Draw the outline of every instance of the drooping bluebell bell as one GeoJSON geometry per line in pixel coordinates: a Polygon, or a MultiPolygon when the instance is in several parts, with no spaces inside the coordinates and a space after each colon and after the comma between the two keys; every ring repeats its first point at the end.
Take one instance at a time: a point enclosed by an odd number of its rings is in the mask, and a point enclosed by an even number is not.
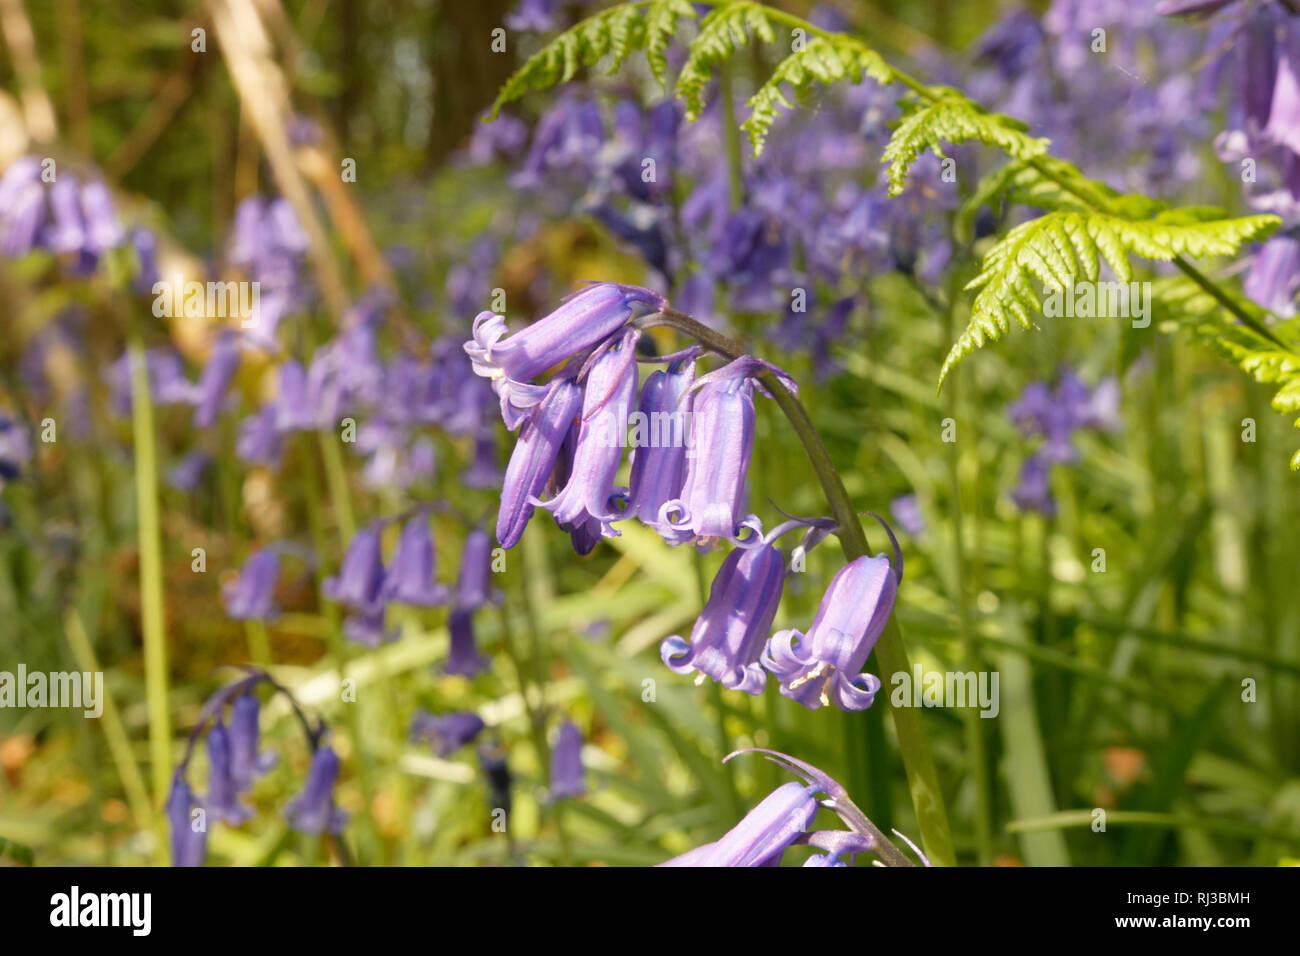
{"type": "Polygon", "coordinates": [[[508,819],[511,811],[513,776],[509,768],[506,752],[498,746],[486,746],[479,749],[479,760],[487,780],[489,805],[494,810],[503,810],[508,819]]]}
{"type": "Polygon", "coordinates": [[[689,389],[694,378],[695,360],[689,357],[671,363],[666,369],[653,371],[642,387],[638,410],[640,421],[634,425],[630,442],[633,446],[629,496],[624,516],[637,518],[653,527],[658,526],[661,506],[680,495],[685,475],[687,449],[690,427],[689,389]]]}
{"type": "Polygon", "coordinates": [[[219,716],[207,734],[207,748],[209,763],[208,791],[202,803],[210,816],[221,819],[236,826],[252,816],[252,810],[239,801],[240,790],[232,774],[232,757],[229,734],[219,716]]]}
{"type": "Polygon", "coordinates": [[[383,600],[420,607],[433,607],[446,602],[447,590],[436,581],[436,558],[434,545],[427,515],[422,512],[406,522],[400,534],[397,547],[380,589],[380,596],[383,600]]]}
{"type": "MultiPolygon", "coordinates": [[[[195,394],[193,385],[186,377],[183,364],[178,354],[170,348],[151,348],[146,351],[144,364],[149,386],[149,395],[154,404],[161,406],[192,403],[195,394]]],[[[116,361],[105,370],[103,378],[109,387],[112,406],[119,415],[129,415],[132,407],[132,371],[134,367],[133,352],[125,351],[116,361]]]]}
{"type": "Polygon", "coordinates": [[[357,607],[344,619],[342,627],[344,635],[350,640],[373,649],[398,639],[398,633],[386,626],[385,604],[377,603],[357,607]]]}
{"type": "Polygon", "coordinates": [[[691,436],[681,496],[660,506],[659,529],[670,543],[678,544],[696,539],[698,546],[708,548],[716,539],[727,539],[739,543],[743,529],[762,535],[757,517],[744,511],[747,476],[752,453],[755,423],[754,384],[742,359],[697,381],[691,412],[691,436]]]}
{"type": "Polygon", "coordinates": [[[212,459],[209,453],[202,449],[195,449],[184,456],[169,469],[164,480],[169,487],[182,492],[192,492],[197,486],[203,475],[211,463],[212,459]]]}
{"type": "Polygon", "coordinates": [[[462,551],[453,603],[457,609],[471,611],[484,605],[493,599],[490,586],[492,542],[487,532],[475,527],[466,536],[462,551]]]}
{"type": "Polygon", "coordinates": [[[45,194],[41,181],[41,162],[36,156],[23,156],[11,163],[0,177],[0,255],[10,258],[18,258],[27,254],[33,248],[44,221],[45,194]]]}
{"type": "Polygon", "coordinates": [[[615,343],[594,358],[586,378],[579,432],[568,480],[555,496],[544,502],[535,498],[533,503],[551,511],[557,523],[566,531],[598,520],[602,536],[619,536],[612,523],[623,516],[614,503],[621,492],[613,485],[621,461],[629,412],[634,400],[637,381],[636,343],[640,333],[630,329],[615,343]]]}
{"type": "Polygon", "coordinates": [[[785,570],[785,557],[779,549],[766,542],[752,548],[737,548],[728,553],[711,586],[708,600],[693,628],[689,645],[677,634],[666,638],[660,647],[664,664],[676,673],[687,674],[696,671],[731,689],[759,695],[765,687],[767,676],[759,659],[770,634],[770,629],[781,599],[785,570]]]}
{"type": "Polygon", "coordinates": [[[668,867],[755,867],[779,865],[784,852],[803,837],[817,815],[819,802],[816,796],[820,788],[815,785],[790,782],[781,785],[756,806],[731,830],[717,841],[704,845],[658,865],[668,867]]]}
{"type": "Polygon", "coordinates": [[[1265,242],[1254,258],[1243,284],[1243,292],[1257,304],[1282,318],[1290,318],[1296,314],[1295,294],[1300,287],[1300,241],[1290,236],[1283,235],[1271,238],[1265,242]]]}
{"type": "Polygon", "coordinates": [[[446,759],[457,750],[474,740],[486,725],[480,716],[472,712],[456,712],[440,715],[435,715],[420,709],[412,718],[411,733],[413,739],[425,741],[431,745],[439,758],[446,759]]]}
{"type": "Polygon", "coordinates": [[[333,792],[340,769],[340,760],[333,748],[327,745],[320,745],[313,753],[304,787],[300,792],[285,808],[285,816],[293,830],[303,833],[317,835],[327,830],[333,833],[340,833],[346,822],[347,814],[334,805],[333,792]]]}
{"type": "Polygon", "coordinates": [[[873,557],[864,555],[850,562],[834,574],[807,634],[795,629],[779,631],[770,638],[762,658],[763,665],[780,681],[780,693],[812,709],[832,703],[844,710],[863,710],[870,706],[881,683],[875,675],[861,673],[862,667],[887,623],[897,595],[899,572],[884,553],[873,557]]]}
{"type": "Polygon", "coordinates": [[[231,720],[229,736],[230,775],[237,792],[246,792],[257,779],[273,767],[277,761],[276,755],[268,751],[259,751],[259,721],[260,703],[250,690],[236,697],[231,706],[231,720]]]}
{"type": "Polygon", "coordinates": [[[1049,516],[1055,514],[1055,502],[1051,492],[1049,462],[1042,454],[1035,454],[1028,457],[1022,465],[1018,484],[1011,492],[1011,499],[1022,512],[1037,512],[1049,516]]]}
{"type": "Polygon", "coordinates": [[[488,660],[478,653],[473,625],[473,611],[456,607],[449,616],[448,625],[450,648],[444,667],[445,673],[469,678],[487,669],[489,665],[488,660]]]}
{"type": "Polygon", "coordinates": [[[236,337],[231,331],[225,331],[218,336],[208,360],[199,376],[195,391],[195,409],[193,421],[196,428],[208,428],[215,422],[223,399],[240,363],[240,353],[236,337]]]}
{"type": "Polygon", "coordinates": [[[474,440],[474,453],[470,464],[461,474],[461,481],[467,488],[483,489],[501,486],[503,474],[497,463],[497,445],[494,434],[484,429],[474,440]]]}
{"type": "Polygon", "coordinates": [[[0,481],[16,479],[31,459],[32,454],[29,434],[24,426],[0,410],[0,481]]]}
{"type": "Polygon", "coordinates": [[[580,730],[573,722],[567,721],[560,727],[551,756],[551,779],[548,794],[550,800],[555,801],[569,797],[582,796],[586,791],[581,753],[583,738],[580,730]]]}
{"type": "Polygon", "coordinates": [[[147,227],[137,226],[129,233],[129,241],[135,253],[138,267],[132,282],[132,288],[138,295],[151,291],[154,284],[159,281],[159,271],[157,255],[158,249],[157,235],[147,227]]]}
{"type": "Polygon", "coordinates": [[[342,560],[338,575],[325,578],[322,589],[325,595],[333,601],[356,608],[371,608],[377,601],[384,578],[380,534],[381,526],[379,522],[373,522],[356,532],[342,560]]]}
{"type": "Polygon", "coordinates": [[[241,421],[239,427],[235,445],[236,453],[240,460],[249,464],[275,464],[280,459],[283,449],[282,437],[276,426],[276,410],[274,404],[268,404],[241,421]]]}
{"type": "Polygon", "coordinates": [[[634,316],[656,312],[666,304],[660,295],[641,287],[600,282],[572,295],[556,310],[516,334],[509,336],[504,317],[487,311],[480,313],[473,323],[473,339],[464,346],[476,374],[488,378],[500,398],[503,418],[513,431],[547,392],[543,387],[531,383],[532,379],[561,362],[587,350],[613,335],[634,316]]]}
{"type": "Polygon", "coordinates": [[[508,550],[517,543],[534,511],[533,501],[543,492],[554,468],[561,446],[582,403],[582,390],[570,377],[551,382],[546,397],[541,400],[523,428],[512,452],[503,482],[496,532],[498,543],[508,550]]]}
{"type": "Polygon", "coordinates": [[[191,812],[199,805],[183,776],[183,768],[173,778],[167,801],[167,812],[171,842],[172,865],[178,867],[202,867],[206,851],[206,821],[196,829],[191,812]]]}

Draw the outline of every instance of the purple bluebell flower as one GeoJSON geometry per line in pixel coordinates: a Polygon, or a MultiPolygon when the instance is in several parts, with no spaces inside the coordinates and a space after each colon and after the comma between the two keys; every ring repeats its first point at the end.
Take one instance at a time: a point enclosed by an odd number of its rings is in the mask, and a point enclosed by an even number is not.
{"type": "Polygon", "coordinates": [[[545,489],[570,426],[582,406],[583,390],[569,377],[550,383],[547,395],[538,405],[521,431],[508,465],[503,483],[496,532],[498,543],[508,550],[517,543],[534,511],[533,501],[545,489]]]}
{"type": "Polygon", "coordinates": [[[698,380],[692,406],[690,452],[687,456],[686,472],[680,497],[664,503],[659,512],[660,531],[670,543],[678,544],[695,539],[706,548],[719,537],[741,543],[738,537],[745,528],[761,535],[761,528],[755,515],[744,515],[745,487],[752,452],[755,422],[752,379],[746,374],[726,374],[730,366],[698,380]]]}
{"type": "Polygon", "coordinates": [[[138,267],[136,274],[132,281],[132,288],[138,294],[150,292],[160,276],[157,258],[157,236],[152,230],[139,225],[131,231],[129,239],[136,255],[138,267]]]}
{"type": "Polygon", "coordinates": [[[397,633],[387,628],[385,622],[385,607],[381,602],[356,608],[344,619],[342,627],[344,635],[350,640],[372,649],[397,640],[397,633]]]}
{"type": "Polygon", "coordinates": [[[560,727],[551,757],[551,780],[548,795],[551,801],[583,795],[586,791],[581,753],[583,738],[579,728],[569,720],[560,727]]]}
{"type": "MultiPolygon", "coordinates": [[[[179,355],[169,348],[153,348],[145,352],[145,367],[149,385],[149,394],[154,403],[160,406],[193,403],[194,387],[185,376],[184,367],[179,355]]],[[[132,406],[132,351],[126,351],[103,373],[110,390],[111,402],[117,414],[126,415],[130,413],[132,406]]]]}
{"type": "Polygon", "coordinates": [[[479,749],[479,760],[487,780],[488,788],[489,806],[495,810],[502,809],[509,818],[512,802],[511,793],[513,777],[509,768],[505,752],[498,747],[485,747],[479,749]]]}
{"type": "Polygon", "coordinates": [[[282,451],[282,438],[275,425],[276,411],[274,404],[267,404],[255,413],[245,418],[240,424],[236,441],[236,453],[240,460],[250,464],[273,464],[279,461],[282,451]]]}
{"type": "Polygon", "coordinates": [[[223,600],[227,616],[236,620],[268,620],[278,613],[274,598],[279,568],[279,553],[271,548],[262,548],[250,555],[234,581],[226,582],[223,588],[223,600]]]}
{"type": "Polygon", "coordinates": [[[206,826],[195,831],[191,814],[197,803],[192,792],[179,771],[173,778],[167,801],[167,811],[171,840],[172,865],[178,867],[198,867],[203,865],[206,849],[206,826]]]}
{"type": "Polygon", "coordinates": [[[898,526],[915,538],[925,533],[925,523],[920,508],[919,500],[916,494],[912,493],[896,497],[891,504],[891,514],[898,526]]]}
{"type": "Polygon", "coordinates": [[[732,550],[725,559],[711,586],[708,600],[693,628],[689,645],[678,635],[669,636],[661,645],[661,656],[666,666],[680,675],[697,671],[731,689],[759,695],[766,685],[766,673],[759,661],[781,598],[785,571],[785,557],[779,549],[765,542],[753,548],[732,550]]]}
{"type": "Polygon", "coordinates": [[[446,602],[446,589],[436,581],[436,559],[434,545],[427,515],[422,513],[412,518],[403,526],[395,553],[380,590],[382,600],[420,607],[432,607],[446,602]]]}
{"type": "Polygon", "coordinates": [[[640,333],[630,329],[620,340],[595,358],[591,365],[585,385],[581,422],[570,473],[563,488],[547,502],[534,498],[533,503],[551,511],[557,523],[568,531],[598,520],[602,536],[619,536],[612,523],[623,516],[613,502],[624,492],[614,487],[614,479],[621,462],[629,411],[634,401],[637,381],[636,343],[640,333]]]}
{"type": "Polygon", "coordinates": [[[486,311],[479,314],[473,325],[473,340],[464,346],[476,373],[490,380],[501,401],[503,417],[511,429],[522,423],[528,409],[536,405],[544,393],[540,386],[530,385],[530,380],[563,361],[594,346],[613,335],[633,317],[658,311],[666,304],[660,295],[638,286],[601,283],[586,288],[569,297],[558,309],[514,335],[508,335],[504,317],[486,311]]]}
{"type": "Polygon", "coordinates": [[[196,488],[204,473],[211,463],[211,457],[205,450],[197,449],[188,453],[175,463],[166,476],[165,481],[169,487],[182,492],[191,492],[196,488]]]}
{"type": "Polygon", "coordinates": [[[634,426],[630,441],[633,446],[629,497],[624,517],[635,517],[652,526],[658,526],[660,510],[665,503],[680,496],[685,475],[687,447],[690,431],[690,409],[689,390],[694,377],[695,361],[691,358],[672,362],[667,369],[653,371],[642,387],[638,411],[641,421],[634,426]]]}
{"type": "Polygon", "coordinates": [[[325,596],[336,602],[358,608],[368,608],[374,605],[379,597],[379,591],[384,579],[380,535],[381,525],[376,521],[356,531],[343,558],[338,575],[326,578],[322,588],[325,596]]]}
{"type": "Polygon", "coordinates": [[[48,192],[50,219],[42,231],[41,240],[44,246],[54,252],[62,254],[78,252],[87,244],[87,232],[82,217],[80,194],[81,186],[75,175],[66,173],[50,185],[48,192]]]}
{"type": "Polygon", "coordinates": [[[519,0],[514,10],[507,15],[504,22],[509,29],[530,32],[545,32],[554,29],[556,25],[556,18],[563,5],[562,0],[519,0]]]}
{"type": "Polygon", "coordinates": [[[453,605],[460,610],[474,610],[489,602],[492,597],[489,585],[492,544],[490,537],[486,531],[476,528],[468,532],[463,546],[453,605]]]}
{"type": "Polygon", "coordinates": [[[232,775],[232,761],[229,735],[219,716],[207,734],[207,747],[209,762],[209,778],[207,795],[203,802],[209,816],[217,817],[233,825],[238,825],[252,816],[252,809],[239,802],[239,790],[232,775]]]}
{"type": "Polygon", "coordinates": [[[1012,500],[1021,511],[1042,513],[1049,516],[1055,513],[1055,503],[1051,493],[1049,463],[1045,457],[1034,453],[1023,463],[1018,484],[1011,494],[1012,500]]]}
{"type": "Polygon", "coordinates": [[[486,430],[475,436],[473,458],[470,466],[461,473],[461,481],[466,487],[480,489],[499,487],[502,481],[502,472],[497,463],[497,443],[494,434],[486,430]]]}
{"type": "Polygon", "coordinates": [[[215,421],[225,394],[238,369],[240,362],[240,352],[235,335],[227,330],[219,335],[206,364],[200,374],[196,388],[193,423],[196,428],[209,428],[215,421]]]}
{"type": "Polygon", "coordinates": [[[412,718],[411,735],[413,739],[422,740],[430,744],[439,758],[445,759],[461,747],[473,741],[486,725],[480,716],[472,712],[455,712],[442,715],[435,715],[420,709],[412,718]]]}
{"type": "Polygon", "coordinates": [[[340,769],[340,758],[330,746],[322,745],[316,749],[312,757],[306,781],[302,790],[285,809],[285,815],[291,827],[298,832],[316,835],[326,830],[335,833],[341,832],[346,821],[346,814],[334,806],[333,791],[340,769]]]}
{"type": "Polygon", "coordinates": [[[259,701],[250,691],[237,696],[231,705],[231,723],[229,737],[230,763],[230,775],[238,792],[246,792],[257,779],[273,767],[277,761],[276,755],[269,752],[259,752],[259,701]]]}
{"type": "Polygon", "coordinates": [[[833,703],[843,710],[855,711],[869,708],[880,685],[878,677],[860,671],[887,622],[895,602],[900,577],[888,556],[881,554],[872,557],[864,555],[843,566],[830,582],[807,635],[795,629],[779,631],[770,638],[762,659],[763,665],[780,681],[780,693],[812,709],[833,703]]]}
{"type": "Polygon", "coordinates": [[[444,673],[469,678],[487,669],[489,665],[488,660],[478,653],[476,645],[472,611],[456,607],[450,614],[448,625],[450,644],[449,654],[444,667],[444,673]]]}
{"type": "Polygon", "coordinates": [[[32,457],[30,438],[26,428],[0,411],[0,481],[16,479],[32,457]]]}
{"type": "Polygon", "coordinates": [[[83,185],[80,194],[81,208],[84,219],[87,249],[92,253],[101,254],[122,244],[126,239],[125,231],[118,217],[112,196],[105,184],[95,179],[83,185]]]}
{"type": "Polygon", "coordinates": [[[755,807],[731,830],[716,842],[704,845],[659,865],[670,867],[758,867],[779,865],[783,853],[806,834],[818,812],[818,786],[790,782],[780,786],[755,807]]]}
{"type": "Polygon", "coordinates": [[[1282,318],[1290,318],[1296,314],[1295,296],[1300,284],[1300,240],[1284,235],[1274,237],[1265,242],[1256,255],[1244,281],[1244,291],[1255,303],[1282,318]]]}

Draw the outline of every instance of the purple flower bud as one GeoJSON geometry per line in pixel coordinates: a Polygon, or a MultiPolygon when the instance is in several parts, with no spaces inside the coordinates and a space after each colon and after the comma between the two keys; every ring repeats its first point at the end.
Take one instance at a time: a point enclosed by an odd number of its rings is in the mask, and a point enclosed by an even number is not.
{"type": "Polygon", "coordinates": [[[275,426],[276,412],[274,405],[268,404],[241,422],[236,440],[236,453],[242,461],[252,464],[272,464],[278,461],[282,452],[282,444],[281,437],[275,426]]]}
{"type": "Polygon", "coordinates": [[[581,732],[573,722],[565,722],[560,728],[551,758],[551,781],[549,791],[549,797],[551,801],[583,795],[586,791],[581,754],[583,739],[581,732]]]}
{"type": "Polygon", "coordinates": [[[198,867],[203,865],[206,847],[206,826],[195,831],[191,818],[191,813],[196,804],[193,793],[179,772],[173,779],[167,801],[167,812],[171,837],[172,865],[178,867],[198,867]]]}
{"type": "Polygon", "coordinates": [[[381,588],[380,595],[383,600],[420,607],[434,607],[446,601],[446,589],[436,581],[436,556],[428,519],[425,514],[419,514],[405,524],[400,535],[396,551],[381,588]]]}
{"type": "Polygon", "coordinates": [[[246,560],[236,579],[225,583],[223,587],[223,600],[227,616],[236,620],[268,620],[278,614],[274,599],[279,567],[279,555],[274,549],[264,548],[256,551],[246,560]]]}
{"type": "Polygon", "coordinates": [[[476,646],[472,612],[465,609],[457,608],[451,612],[448,625],[450,640],[450,650],[444,669],[446,674],[463,676],[469,678],[485,670],[489,665],[487,660],[478,653],[476,646]]]}
{"type": "Polygon", "coordinates": [[[338,575],[327,578],[322,585],[326,596],[336,602],[358,608],[368,608],[376,603],[384,576],[381,552],[380,527],[379,523],[372,523],[356,532],[342,561],[338,575]]]}
{"type": "Polygon", "coordinates": [[[781,551],[769,544],[763,543],[751,549],[736,548],[728,554],[711,586],[708,600],[692,631],[690,645],[674,634],[661,644],[661,656],[666,666],[680,675],[698,671],[729,688],[759,695],[765,687],[766,674],[759,661],[781,598],[785,571],[785,558],[781,551]]]}
{"type": "Polygon", "coordinates": [[[521,432],[511,456],[504,478],[496,532],[497,540],[503,548],[509,549],[517,543],[534,511],[533,499],[543,491],[555,465],[557,456],[572,421],[581,407],[582,391],[570,378],[551,383],[547,396],[536,408],[521,432]]]}
{"type": "Polygon", "coordinates": [[[240,365],[240,351],[234,334],[228,331],[219,335],[207,362],[202,371],[197,382],[193,423],[196,428],[208,428],[215,422],[223,398],[240,365]]]}
{"type": "Polygon", "coordinates": [[[239,792],[232,774],[232,762],[229,735],[219,717],[207,734],[207,747],[209,762],[209,777],[208,792],[204,804],[209,815],[217,817],[233,825],[238,825],[252,816],[252,810],[238,801],[239,792]]]}
{"type": "Polygon", "coordinates": [[[780,682],[780,693],[812,709],[834,702],[842,710],[854,711],[869,708],[880,685],[878,677],[860,672],[893,609],[899,581],[898,574],[885,554],[860,557],[840,569],[830,583],[807,635],[795,629],[779,631],[770,638],[761,662],[780,682]]]}
{"type": "Polygon", "coordinates": [[[758,530],[756,517],[744,515],[745,485],[752,452],[755,422],[752,379],[747,376],[701,379],[692,407],[691,453],[687,456],[686,475],[680,497],[662,504],[659,516],[661,532],[670,543],[678,544],[697,538],[707,547],[714,539],[725,538],[736,542],[743,527],[758,530]]]}
{"type": "Polygon", "coordinates": [[[436,716],[420,709],[412,718],[411,735],[414,740],[422,740],[430,744],[439,758],[445,759],[461,747],[472,741],[485,727],[484,721],[477,714],[470,712],[457,712],[436,716]]]}
{"type": "Polygon", "coordinates": [[[238,792],[246,792],[255,780],[273,767],[277,760],[275,754],[268,752],[259,753],[259,717],[260,705],[258,700],[252,693],[243,693],[237,697],[231,705],[230,752],[230,774],[238,792]]]}
{"type": "Polygon", "coordinates": [[[634,427],[631,441],[633,445],[629,498],[624,517],[635,517],[652,526],[658,526],[660,509],[666,502],[676,499],[681,494],[686,465],[686,447],[689,436],[690,402],[687,395],[694,376],[694,359],[684,362],[675,362],[666,369],[653,372],[642,387],[638,412],[643,419],[634,427]],[[644,441],[639,438],[641,423],[645,428],[644,441]]]}
{"type": "Polygon", "coordinates": [[[778,865],[785,850],[797,841],[807,832],[818,812],[817,786],[790,782],[780,786],[751,811],[730,831],[715,843],[707,844],[664,863],[659,866],[722,867],[754,867],[778,865]]]}
{"type": "Polygon", "coordinates": [[[599,520],[602,536],[618,536],[611,523],[623,516],[612,503],[615,496],[614,479],[621,462],[628,412],[634,400],[637,377],[635,346],[640,333],[631,329],[616,343],[597,357],[591,365],[585,385],[581,422],[569,476],[563,488],[547,502],[534,498],[533,503],[550,510],[559,526],[568,530],[599,520]]]}
{"type": "Polygon", "coordinates": [[[346,814],[334,806],[332,792],[339,773],[340,761],[334,750],[328,746],[320,746],[313,754],[306,781],[302,790],[285,808],[285,814],[291,828],[299,832],[316,835],[326,830],[335,833],[340,833],[346,821],[346,814]]]}

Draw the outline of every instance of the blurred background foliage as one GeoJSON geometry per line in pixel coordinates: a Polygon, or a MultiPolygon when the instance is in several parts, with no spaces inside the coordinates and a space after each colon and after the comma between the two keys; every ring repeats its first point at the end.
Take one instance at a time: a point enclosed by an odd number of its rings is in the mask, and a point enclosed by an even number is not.
{"type": "MultiPolygon", "coordinates": [[[[1300,497],[1285,465],[1295,441],[1259,385],[1175,333],[1136,337],[1123,323],[1057,320],[970,358],[939,396],[933,382],[968,305],[957,280],[928,285],[897,269],[851,276],[859,302],[830,351],[838,370],[821,376],[812,350],[782,349],[764,337],[771,315],[736,312],[729,321],[805,384],[805,400],[856,503],[886,515],[899,496],[913,495],[922,521],[901,537],[908,568],[897,611],[915,663],[925,671],[998,670],[1002,700],[995,720],[947,708],[923,714],[963,864],[1276,864],[1300,856],[1300,497]],[[1007,407],[1035,380],[1054,381],[1066,365],[1087,382],[1122,381],[1121,428],[1078,436],[1078,462],[1052,470],[1053,515],[1020,511],[1009,496],[1032,445],[1007,418],[1007,407]],[[1106,832],[1093,831],[1094,808],[1109,811],[1106,832]],[[1257,423],[1255,442],[1241,440],[1245,418],[1257,423]],[[957,441],[941,439],[946,418],[956,421],[957,441]]],[[[276,472],[231,457],[232,422],[197,439],[186,412],[155,409],[161,472],[199,443],[215,452],[212,470],[194,489],[159,491],[169,712],[175,760],[206,696],[264,653],[307,710],[331,723],[344,768],[337,799],[353,817],[344,837],[356,862],[412,865],[653,864],[720,834],[785,777],[753,756],[721,763],[737,747],[767,746],[796,755],[839,777],[882,826],[917,832],[882,693],[866,715],[803,711],[775,691],[753,699],[671,675],[657,659],[663,636],[689,632],[722,555],[670,548],[641,525],[576,559],[564,534],[538,518],[499,577],[505,600],[476,614],[477,638],[492,667],[471,679],[440,674],[448,643],[444,610],[404,613],[401,640],[374,651],[337,641],[337,613],[319,599],[310,569],[287,574],[277,596],[285,612],[261,631],[224,616],[220,592],[256,541],[287,536],[330,548],[321,569],[335,565],[352,528],[372,516],[397,514],[413,500],[446,500],[473,522],[495,513],[495,491],[464,487],[450,463],[471,460],[472,442],[438,434],[438,473],[415,493],[366,487],[347,462],[345,505],[321,480],[327,453],[299,435],[276,472]],[[510,832],[492,831],[490,790],[472,750],[441,760],[408,733],[415,711],[478,710],[515,776],[510,832]],[[545,800],[547,735],[562,716],[583,728],[589,794],[552,805],[545,800]],[[339,700],[340,668],[357,683],[357,703],[339,700]],[[208,572],[192,572],[192,548],[206,549],[208,572]]],[[[69,670],[97,660],[114,706],[97,722],[60,709],[0,711],[0,859],[17,864],[131,864],[167,861],[148,736],[133,423],[111,410],[101,371],[117,359],[136,320],[150,344],[170,341],[195,365],[207,349],[192,322],[149,318],[148,300],[118,295],[111,277],[55,282],[48,261],[0,260],[0,391],[7,407],[34,424],[84,386],[86,426],[39,443],[26,473],[2,488],[8,524],[0,540],[0,669],[69,670]],[[18,373],[27,348],[71,307],[79,346],[56,396],[36,396],[18,373]]],[[[403,318],[427,337],[463,332],[471,315],[453,314],[448,272],[476,256],[476,242],[504,218],[539,217],[537,229],[486,264],[485,289],[504,287],[514,318],[542,315],[578,279],[655,282],[651,269],[593,216],[519,197],[509,163],[463,163],[476,119],[538,37],[522,35],[503,57],[486,40],[512,1],[256,0],[296,113],[315,120],[325,172],[303,160],[341,284],[356,297],[382,272],[395,279],[403,318]],[[357,161],[343,204],[328,197],[340,156],[357,161]],[[367,266],[367,247],[381,250],[386,267],[367,266]]],[[[59,133],[48,154],[100,167],[127,217],[155,228],[178,256],[220,262],[239,200],[277,185],[213,34],[209,4],[159,0],[5,2],[6,15],[25,10],[59,133]],[[207,53],[191,53],[193,28],[207,29],[207,53]]],[[[331,844],[289,833],[278,812],[300,785],[308,755],[282,698],[263,710],[263,736],[283,757],[250,797],[258,814],[242,827],[213,826],[207,858],[219,864],[308,864],[341,858],[331,844]]],[[[839,2],[828,6],[891,55],[915,55],[937,82],[1008,9],[994,2],[839,2]]],[[[750,501],[764,515],[825,513],[823,497],[785,421],[761,397],[750,501]]],[[[806,627],[839,557],[826,546],[789,580],[775,627],[806,627]]],[[[0,63],[5,123],[20,126],[25,84],[11,47],[0,63]]],[[[455,575],[464,523],[456,515],[434,515],[440,568],[455,575]]],[[[236,385],[250,408],[271,389],[263,360],[246,360],[236,385]]],[[[328,340],[337,318],[317,307],[294,330],[301,342],[328,340]]],[[[1209,176],[1172,197],[1242,204],[1209,176]]],[[[531,122],[549,106],[545,95],[523,101],[518,115],[531,122]]],[[[632,91],[624,77],[597,78],[601,95],[632,91]]]]}

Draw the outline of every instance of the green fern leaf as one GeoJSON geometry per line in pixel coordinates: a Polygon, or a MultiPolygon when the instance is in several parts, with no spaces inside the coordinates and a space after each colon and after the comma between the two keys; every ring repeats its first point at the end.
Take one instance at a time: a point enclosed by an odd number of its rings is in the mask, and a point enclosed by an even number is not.
{"type": "Polygon", "coordinates": [[[1136,221],[1109,214],[1071,210],[1054,211],[1016,226],[984,256],[982,272],[966,286],[967,291],[977,291],[969,324],[949,352],[939,375],[940,388],[950,369],[966,355],[1009,332],[1011,318],[1027,330],[1033,327],[1035,315],[1043,312],[1035,282],[1050,293],[1072,294],[1077,282],[1097,282],[1101,259],[1107,262],[1121,284],[1131,282],[1130,253],[1154,261],[1169,261],[1177,256],[1232,255],[1243,242],[1268,235],[1280,221],[1276,217],[1264,215],[1232,219],[1208,219],[1211,210],[1162,211],[1150,220],[1136,221]]]}
{"type": "Polygon", "coordinates": [[[770,43],[775,41],[775,32],[763,6],[753,2],[738,2],[715,8],[701,20],[699,33],[690,45],[688,57],[677,80],[676,93],[687,103],[687,118],[692,121],[698,118],[704,107],[704,91],[712,75],[714,67],[733,56],[737,48],[748,43],[751,33],[763,42],[770,43]]]}
{"type": "Polygon", "coordinates": [[[905,114],[882,154],[882,161],[889,164],[890,196],[897,196],[904,190],[911,167],[923,152],[930,150],[941,156],[943,142],[955,144],[974,140],[998,147],[1014,159],[1028,160],[1045,154],[1050,141],[1028,135],[1025,124],[1006,116],[987,112],[956,90],[942,89],[937,99],[925,102],[910,100],[904,102],[905,114]]]}
{"type": "Polygon", "coordinates": [[[696,18],[696,12],[688,0],[659,0],[650,6],[645,15],[645,50],[651,72],[662,87],[666,87],[667,60],[666,53],[668,46],[676,32],[679,20],[696,18]]]}
{"type": "Polygon", "coordinates": [[[779,64],[770,78],[755,93],[748,102],[751,112],[742,127],[748,132],[756,156],[761,154],[767,133],[781,113],[780,107],[793,108],[794,104],[786,97],[783,86],[788,83],[797,93],[806,91],[815,80],[827,86],[846,79],[855,84],[861,82],[864,75],[882,84],[893,82],[893,71],[876,52],[847,37],[826,38],[816,37],[809,41],[804,48],[793,53],[779,64]]]}

